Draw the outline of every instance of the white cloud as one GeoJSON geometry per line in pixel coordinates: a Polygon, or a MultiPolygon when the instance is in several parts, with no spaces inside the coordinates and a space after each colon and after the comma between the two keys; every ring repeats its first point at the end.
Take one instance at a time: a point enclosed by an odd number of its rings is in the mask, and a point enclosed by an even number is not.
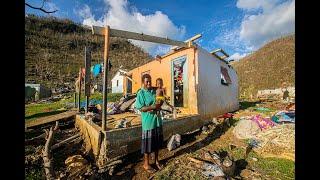
{"type": "Polygon", "coordinates": [[[256,14],[250,14],[246,16],[243,20],[241,24],[240,35],[240,40],[244,41],[247,45],[251,46],[255,49],[259,48],[263,45],[269,41],[282,36],[290,34],[295,32],[295,1],[287,1],[283,3],[277,4],[276,1],[269,1],[247,0],[239,0],[237,4],[238,7],[251,9],[256,8],[263,7],[263,12],[256,14]],[[255,4],[254,2],[260,2],[255,4]]]}
{"type": "Polygon", "coordinates": [[[237,0],[237,7],[243,10],[244,14],[244,18],[242,18],[240,24],[227,22],[228,21],[215,21],[215,29],[221,30],[211,43],[209,43],[209,46],[219,46],[222,48],[228,48],[233,50],[236,52],[228,59],[240,59],[261,47],[271,40],[287,35],[295,33],[295,0],[269,0],[265,1],[261,0],[237,0]],[[226,27],[225,23],[229,24],[226,27]]]}
{"type": "MultiPolygon", "coordinates": [[[[78,11],[76,11],[79,16],[84,19],[83,20],[82,24],[91,26],[92,25],[104,26],[107,24],[112,28],[136,32],[143,32],[144,34],[148,34],[161,37],[167,37],[172,39],[176,39],[180,40],[184,37],[186,29],[185,26],[178,27],[171,21],[167,15],[162,13],[161,11],[157,11],[153,14],[143,15],[134,7],[129,8],[129,3],[125,0],[104,0],[105,4],[108,10],[103,16],[99,18],[95,18],[91,11],[90,7],[88,5],[84,5],[84,7],[78,11]]],[[[159,44],[152,43],[132,40],[133,44],[140,46],[145,50],[149,52],[154,53],[159,50],[159,44]]]]}
{"type": "Polygon", "coordinates": [[[58,6],[55,4],[51,2],[45,2],[44,9],[47,11],[51,11],[60,10],[58,6]]]}
{"type": "Polygon", "coordinates": [[[262,8],[264,10],[269,10],[275,6],[275,4],[280,0],[238,0],[236,6],[241,9],[248,10],[256,10],[260,8],[262,8]]]}
{"type": "Polygon", "coordinates": [[[238,53],[235,53],[229,57],[228,60],[235,60],[236,61],[241,59],[248,55],[247,53],[242,54],[238,53]]]}

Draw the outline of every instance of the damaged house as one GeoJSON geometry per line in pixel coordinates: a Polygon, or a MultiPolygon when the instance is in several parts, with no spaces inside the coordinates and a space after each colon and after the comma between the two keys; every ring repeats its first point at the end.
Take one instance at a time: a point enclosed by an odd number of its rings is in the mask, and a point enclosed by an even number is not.
{"type": "Polygon", "coordinates": [[[173,51],[142,66],[135,68],[126,74],[137,81],[133,84],[130,79],[125,78],[123,84],[125,91],[129,86],[131,93],[135,93],[142,87],[141,80],[142,75],[146,73],[150,74],[152,78],[152,85],[155,86],[157,78],[162,78],[167,94],[170,98],[171,105],[177,107],[185,114],[199,114],[203,118],[210,118],[229,112],[237,110],[239,106],[238,95],[238,80],[236,72],[231,65],[230,65],[217,54],[220,50],[214,51],[210,53],[200,47],[192,47],[188,48],[181,48],[173,51]]]}
{"type": "MultiPolygon", "coordinates": [[[[157,78],[162,78],[167,94],[170,99],[170,103],[181,111],[174,117],[172,116],[163,120],[163,130],[164,140],[168,140],[173,134],[184,134],[200,128],[212,120],[212,118],[225,113],[237,110],[239,106],[238,96],[239,92],[238,83],[238,78],[236,72],[233,68],[225,59],[228,56],[221,48],[210,53],[192,42],[202,36],[200,34],[183,42],[169,39],[132,32],[114,29],[110,29],[110,27],[92,27],[93,34],[105,36],[105,47],[104,58],[105,64],[107,64],[109,44],[109,37],[117,37],[158,43],[172,45],[172,49],[167,55],[159,56],[154,60],[146,64],[124,73],[125,77],[122,82],[124,94],[135,94],[141,87],[141,76],[146,73],[151,74],[153,86],[157,78]],[[223,54],[221,57],[219,53],[223,54]]],[[[122,156],[139,150],[141,142],[141,119],[140,115],[133,112],[128,112],[117,114],[107,114],[107,110],[104,110],[100,117],[87,118],[85,114],[80,114],[76,116],[76,121],[75,125],[80,131],[84,140],[87,152],[92,152],[97,162],[98,166],[103,166],[109,159],[122,156]],[[122,120],[130,121],[130,126],[118,128],[112,124],[122,120]]],[[[105,99],[102,109],[107,109],[107,104],[105,99]]]]}

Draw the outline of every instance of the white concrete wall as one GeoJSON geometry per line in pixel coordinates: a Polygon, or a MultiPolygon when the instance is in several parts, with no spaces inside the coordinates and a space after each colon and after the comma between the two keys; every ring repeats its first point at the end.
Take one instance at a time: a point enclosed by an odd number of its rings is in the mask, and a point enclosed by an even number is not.
{"type": "Polygon", "coordinates": [[[232,67],[228,67],[226,63],[221,61],[205,50],[199,47],[197,51],[198,77],[197,76],[198,83],[197,87],[198,105],[199,114],[206,117],[211,117],[223,114],[229,112],[237,110],[239,107],[239,102],[238,95],[239,97],[238,78],[236,72],[232,67]],[[232,83],[227,86],[221,84],[221,75],[220,65],[226,68],[231,79],[232,83]]]}
{"type": "Polygon", "coordinates": [[[112,93],[123,93],[123,87],[124,77],[120,75],[120,74],[118,71],[111,81],[112,83],[112,93]],[[118,81],[118,87],[117,84],[117,79],[118,81]]]}

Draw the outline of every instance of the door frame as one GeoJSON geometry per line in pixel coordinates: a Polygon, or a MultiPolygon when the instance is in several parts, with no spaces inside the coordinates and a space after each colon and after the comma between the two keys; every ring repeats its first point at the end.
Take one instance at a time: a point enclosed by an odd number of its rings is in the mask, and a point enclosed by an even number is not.
{"type": "MultiPolygon", "coordinates": [[[[179,61],[183,59],[185,59],[186,71],[182,73],[188,73],[189,67],[189,65],[187,55],[183,55],[181,56],[180,56],[171,60],[171,93],[170,93],[171,95],[170,102],[173,107],[174,105],[174,65],[173,67],[174,62],[179,61]]],[[[186,80],[183,85],[185,87],[186,85],[187,91],[187,93],[189,89],[188,86],[189,85],[188,80],[186,80]]],[[[183,97],[183,107],[187,107],[188,107],[188,103],[185,103],[185,100],[183,97]],[[185,104],[187,105],[185,106],[184,104],[185,104]]],[[[183,89],[185,89],[184,87],[183,89]]],[[[184,90],[183,92],[185,92],[184,90]]]]}

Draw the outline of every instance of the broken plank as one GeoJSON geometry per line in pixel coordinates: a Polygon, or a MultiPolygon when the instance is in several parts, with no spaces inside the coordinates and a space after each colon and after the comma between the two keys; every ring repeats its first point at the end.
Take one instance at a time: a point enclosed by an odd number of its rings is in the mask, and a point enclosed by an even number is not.
{"type": "Polygon", "coordinates": [[[75,116],[77,113],[77,111],[68,111],[66,112],[65,112],[54,115],[38,118],[34,120],[30,120],[25,122],[25,128],[29,128],[37,126],[42,125],[53,122],[60,120],[66,119],[75,116]]]}
{"type": "Polygon", "coordinates": [[[51,148],[53,150],[63,145],[67,144],[73,140],[81,136],[80,135],[79,133],[66,139],[58,143],[54,144],[51,148]]]}

